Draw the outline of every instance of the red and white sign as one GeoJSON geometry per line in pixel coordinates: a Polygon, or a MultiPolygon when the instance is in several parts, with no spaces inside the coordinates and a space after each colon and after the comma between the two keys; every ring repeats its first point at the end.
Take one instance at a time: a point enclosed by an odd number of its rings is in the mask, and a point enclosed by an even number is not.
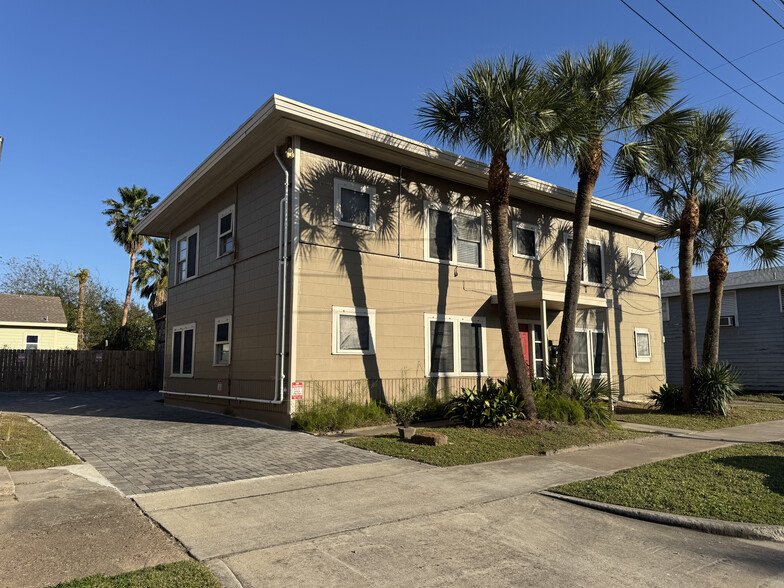
{"type": "Polygon", "coordinates": [[[25,354],[23,353],[19,353],[17,357],[17,360],[20,362],[24,362],[25,360],[25,354]]]}
{"type": "Polygon", "coordinates": [[[103,357],[102,353],[96,353],[95,357],[95,361],[98,362],[102,362],[103,358],[103,357]]]}
{"type": "Polygon", "coordinates": [[[302,400],[303,398],[304,386],[304,382],[292,382],[291,387],[291,400],[302,400]]]}
{"type": "Polygon", "coordinates": [[[222,392],[222,380],[218,380],[217,383],[217,392],[222,392]]]}

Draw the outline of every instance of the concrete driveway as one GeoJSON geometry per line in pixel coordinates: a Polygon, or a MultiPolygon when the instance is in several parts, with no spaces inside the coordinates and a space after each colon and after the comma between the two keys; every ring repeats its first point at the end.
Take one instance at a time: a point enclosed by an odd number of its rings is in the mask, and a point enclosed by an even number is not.
{"type": "Polygon", "coordinates": [[[83,393],[4,393],[0,394],[0,411],[23,412],[38,421],[78,455],[93,466],[124,494],[129,495],[335,467],[381,462],[387,458],[305,434],[267,427],[247,420],[164,405],[158,392],[121,392],[83,393]]]}

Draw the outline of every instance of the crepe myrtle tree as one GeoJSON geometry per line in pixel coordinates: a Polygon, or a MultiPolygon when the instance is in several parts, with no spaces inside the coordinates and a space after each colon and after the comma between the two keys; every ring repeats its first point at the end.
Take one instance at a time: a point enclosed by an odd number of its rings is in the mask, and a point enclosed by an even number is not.
{"type": "Polygon", "coordinates": [[[527,56],[511,55],[475,62],[464,73],[457,75],[443,91],[426,93],[418,113],[418,122],[428,139],[434,139],[452,148],[466,148],[489,163],[488,186],[492,234],[492,246],[503,347],[508,372],[513,388],[523,396],[525,417],[536,420],[537,413],[519,334],[509,258],[511,233],[509,218],[510,196],[510,159],[524,165],[536,159],[551,157],[566,131],[558,126],[567,118],[558,116],[558,111],[566,105],[559,88],[546,83],[532,59],[527,56]]]}
{"type": "MultiPolygon", "coordinates": [[[[691,385],[694,373],[698,366],[692,280],[692,270],[695,260],[695,246],[700,230],[700,201],[767,169],[777,156],[778,145],[770,136],[758,131],[741,129],[734,122],[734,114],[724,107],[705,112],[692,112],[681,134],[651,134],[647,139],[622,149],[615,169],[622,186],[627,191],[639,182],[655,200],[659,213],[666,217],[677,217],[679,254],[678,261],[681,311],[682,315],[683,404],[686,409],[693,408],[694,400],[691,385]]],[[[718,269],[721,264],[714,260],[714,266],[718,269]]]]}
{"type": "Polygon", "coordinates": [[[671,102],[676,86],[676,77],[668,61],[652,57],[638,58],[627,42],[612,45],[601,43],[580,54],[564,51],[545,65],[546,77],[553,86],[562,87],[567,94],[569,107],[561,113],[577,123],[575,139],[562,143],[567,159],[573,161],[575,174],[578,178],[561,327],[557,371],[557,379],[562,394],[568,394],[572,373],[573,348],[578,300],[583,276],[583,261],[594,188],[603,166],[610,158],[607,145],[623,145],[636,138],[641,132],[675,133],[687,114],[671,102]]]}

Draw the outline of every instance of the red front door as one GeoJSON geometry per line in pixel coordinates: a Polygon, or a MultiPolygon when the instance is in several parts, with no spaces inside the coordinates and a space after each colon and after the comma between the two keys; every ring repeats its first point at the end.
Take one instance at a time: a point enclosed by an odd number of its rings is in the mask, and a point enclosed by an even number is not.
{"type": "Polygon", "coordinates": [[[530,373],[530,328],[528,324],[519,324],[519,330],[520,338],[523,350],[524,357],[527,367],[530,373]]]}

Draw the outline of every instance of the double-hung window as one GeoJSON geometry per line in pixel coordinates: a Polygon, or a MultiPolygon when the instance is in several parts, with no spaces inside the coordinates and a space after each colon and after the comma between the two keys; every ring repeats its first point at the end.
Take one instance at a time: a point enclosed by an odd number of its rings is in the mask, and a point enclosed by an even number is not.
{"type": "Polygon", "coordinates": [[[641,362],[651,362],[651,352],[650,335],[648,329],[639,328],[634,330],[635,350],[636,361],[641,362]]]}
{"type": "MultiPolygon", "coordinates": [[[[601,241],[593,239],[586,239],[584,249],[582,273],[582,282],[587,284],[604,285],[604,263],[603,246],[601,241]]],[[[568,272],[568,268],[573,238],[568,234],[565,239],[565,272],[568,272]]]]}
{"type": "Polygon", "coordinates": [[[514,223],[514,255],[523,258],[535,260],[538,258],[538,231],[536,226],[523,223],[514,223]]]}
{"type": "Polygon", "coordinates": [[[452,376],[475,375],[482,375],[486,373],[486,346],[485,319],[474,317],[462,317],[431,314],[425,314],[426,359],[427,371],[430,375],[452,376]]]}
{"type": "Polygon", "coordinates": [[[628,253],[629,275],[632,277],[637,277],[645,279],[646,277],[645,255],[643,251],[637,249],[629,248],[628,253]]]}
{"type": "Polygon", "coordinates": [[[176,241],[176,270],[177,282],[181,283],[197,275],[198,249],[198,226],[179,237],[176,241]]]}
{"type": "Polygon", "coordinates": [[[233,205],[221,211],[218,215],[218,227],[217,254],[218,258],[234,251],[234,215],[235,207],[233,205]]]}
{"type": "Polygon", "coordinates": [[[602,376],[608,374],[607,351],[607,345],[605,335],[603,331],[595,330],[576,330],[574,335],[573,352],[573,372],[578,375],[596,377],[602,376]]]}
{"type": "Polygon", "coordinates": [[[666,322],[670,320],[670,316],[669,299],[667,298],[661,298],[661,306],[662,322],[666,322]]]}
{"type": "Polygon", "coordinates": [[[172,353],[171,376],[193,376],[195,336],[195,323],[174,327],[172,331],[172,353]]]}
{"type": "Polygon", "coordinates": [[[332,353],[340,355],[375,355],[375,309],[348,307],[333,307],[332,335],[332,353]]]}
{"type": "Polygon", "coordinates": [[[334,179],[334,224],[374,231],[375,230],[376,218],[376,189],[372,186],[363,185],[341,179],[334,179]]]}
{"type": "Polygon", "coordinates": [[[27,335],[26,338],[25,349],[30,350],[34,350],[38,349],[39,339],[39,335],[27,335]]]}
{"type": "Polygon", "coordinates": [[[214,365],[229,365],[231,358],[231,342],[232,320],[231,316],[220,317],[215,319],[214,361],[214,365]]]}
{"type": "Polygon", "coordinates": [[[722,299],[719,326],[726,327],[738,327],[738,318],[737,295],[736,291],[725,291],[722,299]]]}
{"type": "Polygon", "coordinates": [[[482,267],[483,262],[482,249],[483,228],[481,214],[464,211],[452,210],[448,207],[430,203],[426,204],[426,258],[430,260],[477,267],[482,267]]]}

